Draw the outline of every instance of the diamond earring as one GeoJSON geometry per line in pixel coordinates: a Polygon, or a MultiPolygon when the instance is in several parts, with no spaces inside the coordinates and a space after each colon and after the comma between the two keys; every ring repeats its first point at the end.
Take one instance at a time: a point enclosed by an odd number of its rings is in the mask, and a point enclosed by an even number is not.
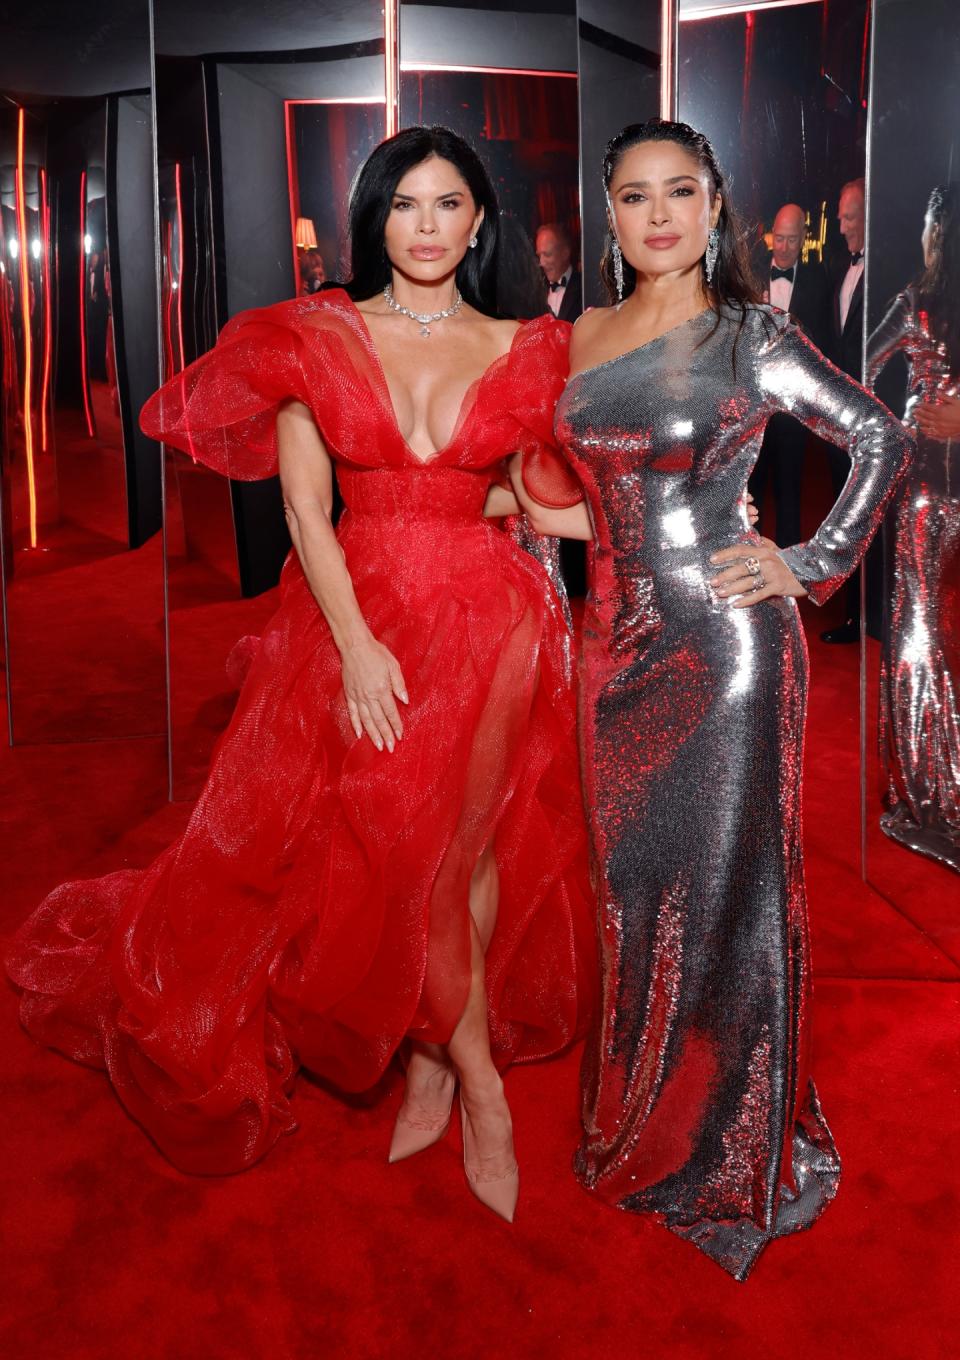
{"type": "Polygon", "coordinates": [[[710,230],[704,260],[705,273],[707,284],[712,281],[719,252],[720,238],[719,228],[715,227],[710,230]]]}
{"type": "Polygon", "coordinates": [[[474,250],[478,244],[478,239],[476,236],[472,236],[469,242],[469,247],[474,250]]]}
{"type": "Polygon", "coordinates": [[[624,282],[623,259],[621,249],[615,236],[612,239],[612,248],[615,284],[617,291],[618,301],[623,301],[624,282]]]}

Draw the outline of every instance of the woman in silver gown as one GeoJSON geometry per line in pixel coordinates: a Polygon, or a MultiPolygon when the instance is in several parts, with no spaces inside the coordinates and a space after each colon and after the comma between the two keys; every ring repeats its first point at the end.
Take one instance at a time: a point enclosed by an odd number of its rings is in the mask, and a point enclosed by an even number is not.
{"type": "Polygon", "coordinates": [[[541,457],[513,467],[515,487],[540,531],[594,536],[594,565],[584,621],[581,684],[582,762],[598,886],[603,999],[584,1067],[585,1133],[574,1164],[582,1184],[619,1209],[652,1213],[741,1280],[770,1239],[809,1226],[836,1191],[840,1163],[808,1072],[809,963],[801,838],[801,775],[808,658],[794,596],[824,601],[855,568],[909,459],[909,437],[885,408],[820,354],[786,315],[754,302],[724,181],[708,141],[685,125],[656,122],[628,127],[609,144],[603,165],[612,233],[605,268],[616,306],[588,312],[573,331],[570,378],[556,410],[557,439],[585,494],[586,513],[562,468],[541,457]],[[782,551],[749,530],[743,499],[767,421],[777,412],[787,412],[848,452],[853,468],[841,497],[811,541],[782,551]]]}
{"type": "Polygon", "coordinates": [[[960,428],[948,418],[960,375],[960,187],[952,185],[935,187],[930,198],[922,236],[925,270],[921,278],[897,297],[868,342],[868,381],[871,386],[896,352],[904,353],[908,368],[908,394],[904,423],[918,430],[917,457],[890,518],[890,575],[881,664],[880,737],[886,780],[881,828],[893,839],[960,872],[960,554],[960,428]]]}

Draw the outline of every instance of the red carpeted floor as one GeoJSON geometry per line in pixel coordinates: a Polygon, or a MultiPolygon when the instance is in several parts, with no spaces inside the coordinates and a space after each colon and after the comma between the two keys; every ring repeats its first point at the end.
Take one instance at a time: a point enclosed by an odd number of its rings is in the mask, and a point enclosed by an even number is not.
{"type": "MultiPolygon", "coordinates": [[[[398,1096],[396,1077],[368,1100],[348,1103],[306,1079],[298,1087],[299,1130],[251,1173],[223,1180],[187,1179],[168,1166],[120,1109],[103,1077],[35,1047],[17,1027],[15,994],[2,988],[0,1023],[5,1080],[2,1157],[3,1295],[0,1355],[34,1360],[454,1360],[608,1360],[810,1356],[880,1360],[933,1360],[957,1353],[959,964],[957,880],[935,866],[911,862],[912,896],[905,910],[890,904],[857,876],[856,649],[815,646],[807,778],[807,852],[816,967],[815,1066],[819,1090],[846,1164],[839,1198],[812,1231],[772,1246],[746,1285],[735,1284],[691,1246],[652,1224],[600,1207],[578,1188],[568,1169],[577,1134],[577,1053],[508,1076],[523,1178],[519,1214],[511,1229],[471,1199],[461,1177],[458,1134],[423,1156],[391,1168],[384,1159],[398,1096]]],[[[8,933],[47,890],[64,879],[147,862],[182,826],[189,808],[166,803],[165,749],[159,737],[57,744],[47,743],[0,750],[5,882],[0,929],[8,933]]],[[[810,610],[813,631],[825,620],[810,610]]]]}

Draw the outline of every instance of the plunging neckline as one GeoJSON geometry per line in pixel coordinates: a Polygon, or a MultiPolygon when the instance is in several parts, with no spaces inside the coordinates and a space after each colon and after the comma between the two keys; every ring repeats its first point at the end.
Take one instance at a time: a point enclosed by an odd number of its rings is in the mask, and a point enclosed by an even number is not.
{"type": "Polygon", "coordinates": [[[478,389],[495,367],[511,358],[518,337],[533,321],[519,323],[512,337],[509,348],[498,356],[468,385],[461,400],[450,438],[439,449],[424,459],[415,452],[402,432],[390,391],[385,369],[371,331],[360,309],[344,290],[339,290],[342,294],[358,322],[361,335],[374,365],[383,389],[383,400],[388,414],[405,453],[420,467],[427,467],[445,456],[455,445],[475,408],[478,389]]]}
{"type": "Polygon", "coordinates": [[[648,340],[630,348],[611,358],[589,366],[569,375],[568,382],[571,383],[585,376],[602,370],[625,359],[637,354],[708,315],[717,315],[713,307],[707,307],[648,340]]]}

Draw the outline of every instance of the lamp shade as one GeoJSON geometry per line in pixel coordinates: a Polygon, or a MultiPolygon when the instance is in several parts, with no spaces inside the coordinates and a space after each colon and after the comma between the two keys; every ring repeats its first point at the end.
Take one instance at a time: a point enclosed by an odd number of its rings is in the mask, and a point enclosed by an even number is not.
{"type": "Polygon", "coordinates": [[[295,227],[295,243],[297,248],[302,250],[316,248],[318,244],[313,220],[305,217],[297,217],[295,227]]]}

